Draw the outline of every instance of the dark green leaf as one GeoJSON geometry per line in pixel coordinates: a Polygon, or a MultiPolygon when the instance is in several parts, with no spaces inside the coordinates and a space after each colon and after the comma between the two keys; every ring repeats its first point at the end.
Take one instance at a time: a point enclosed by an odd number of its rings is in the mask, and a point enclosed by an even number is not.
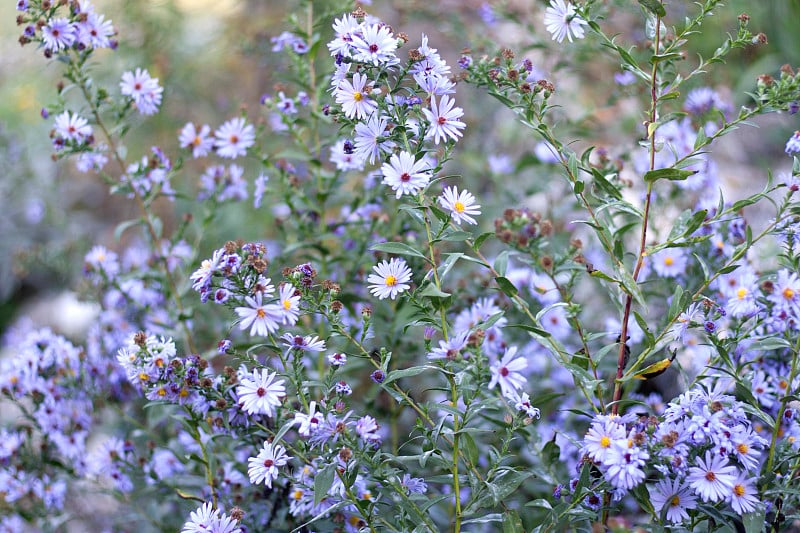
{"type": "Polygon", "coordinates": [[[644,182],[649,183],[662,179],[673,181],[681,181],[697,173],[697,171],[684,170],[675,168],[667,168],[663,169],[660,169],[649,171],[644,174],[644,182]]]}
{"type": "Polygon", "coordinates": [[[518,292],[517,288],[505,277],[500,276],[495,278],[495,280],[499,286],[502,292],[511,297],[515,296],[518,292]]]}
{"type": "Polygon", "coordinates": [[[376,244],[371,247],[371,250],[384,252],[393,254],[411,256],[426,259],[424,255],[417,250],[403,243],[393,242],[385,242],[376,244]]]}
{"type": "Polygon", "coordinates": [[[658,17],[662,17],[662,18],[666,16],[666,11],[663,5],[657,0],[639,0],[640,5],[658,17]]]}
{"type": "Polygon", "coordinates": [[[502,526],[502,533],[524,533],[525,530],[520,517],[516,510],[513,509],[509,509],[504,512],[502,526]]]}

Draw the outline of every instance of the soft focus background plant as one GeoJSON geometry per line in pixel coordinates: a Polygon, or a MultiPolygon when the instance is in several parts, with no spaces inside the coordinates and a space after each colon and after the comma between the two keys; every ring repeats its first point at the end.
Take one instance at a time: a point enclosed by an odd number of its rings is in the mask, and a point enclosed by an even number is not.
{"type": "Polygon", "coordinates": [[[3,22],[26,46],[4,41],[3,88],[2,131],[4,234],[0,289],[4,299],[3,436],[0,452],[0,529],[141,531],[522,530],[606,527],[788,529],[797,517],[796,465],[798,358],[797,160],[786,156],[800,151],[796,130],[798,45],[789,29],[798,5],[705,2],[465,3],[380,2],[356,11],[346,3],[101,3],[21,0],[3,22]],[[78,314],[62,293],[68,287],[85,303],[83,323],[53,319],[78,314]],[[71,338],[39,328],[50,323],[71,338]]]}

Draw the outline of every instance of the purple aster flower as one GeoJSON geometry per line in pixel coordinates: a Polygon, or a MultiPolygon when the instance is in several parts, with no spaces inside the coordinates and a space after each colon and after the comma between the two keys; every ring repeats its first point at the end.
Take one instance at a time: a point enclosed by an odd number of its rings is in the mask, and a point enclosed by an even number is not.
{"type": "Polygon", "coordinates": [[[423,478],[413,478],[409,473],[405,473],[400,483],[406,489],[409,494],[424,494],[427,490],[427,484],[423,478]]]}
{"type": "Polygon", "coordinates": [[[142,115],[151,115],[157,112],[162,99],[163,88],[158,83],[158,78],[152,78],[146,69],[137,68],[134,72],[128,71],[123,73],[120,85],[121,93],[131,98],[142,115]]]}
{"type": "Polygon", "coordinates": [[[253,126],[246,123],[245,119],[241,117],[237,117],[229,120],[220,126],[215,132],[216,140],[214,144],[217,154],[221,157],[233,159],[237,157],[246,155],[247,149],[255,144],[255,130],[253,126]]]}
{"type": "Polygon", "coordinates": [[[734,482],[728,498],[733,509],[737,514],[741,515],[755,511],[761,504],[760,496],[755,486],[756,477],[751,474],[743,471],[734,482]]]}
{"type": "Polygon", "coordinates": [[[75,27],[67,18],[53,18],[42,29],[42,34],[45,50],[51,52],[58,52],[71,46],[75,41],[77,37],[77,32],[75,27]]]}
{"type": "Polygon", "coordinates": [[[790,155],[800,153],[800,131],[795,131],[794,133],[788,140],[785,147],[785,152],[790,155]]]}
{"type": "Polygon", "coordinates": [[[716,502],[726,499],[732,491],[738,476],[736,466],[730,465],[726,457],[707,451],[704,458],[697,457],[697,466],[691,467],[688,472],[687,481],[696,494],[705,502],[716,502]]]}
{"type": "Polygon", "coordinates": [[[245,297],[245,302],[247,306],[238,307],[234,309],[236,313],[241,319],[239,327],[242,331],[250,327],[250,335],[266,336],[277,331],[279,324],[283,318],[281,310],[279,306],[274,304],[262,304],[262,293],[260,292],[253,297],[245,297]]]}
{"type": "Polygon", "coordinates": [[[67,110],[55,117],[54,125],[54,129],[57,136],[61,137],[67,141],[71,141],[81,143],[88,140],[92,136],[93,131],[87,120],[76,114],[72,114],[67,110]]]}
{"type": "Polygon", "coordinates": [[[412,274],[404,259],[400,258],[392,258],[389,262],[383,261],[373,267],[374,273],[369,275],[367,281],[370,285],[369,289],[371,293],[379,299],[389,298],[393,300],[401,293],[409,289],[412,274]]]}
{"type": "Polygon", "coordinates": [[[521,371],[527,368],[527,360],[522,356],[517,357],[517,346],[511,346],[505,352],[502,358],[494,363],[490,366],[491,374],[491,378],[488,388],[492,389],[499,383],[503,396],[514,398],[516,391],[526,384],[527,380],[521,371]]]}
{"type": "Polygon", "coordinates": [[[382,152],[391,152],[395,146],[394,142],[387,139],[388,133],[387,129],[389,120],[385,117],[380,117],[378,113],[373,113],[365,123],[358,123],[355,127],[355,132],[354,151],[358,158],[362,160],[368,160],[370,164],[373,164],[376,158],[380,158],[382,152]]]}
{"type": "Polygon", "coordinates": [[[265,370],[261,371],[254,369],[251,377],[247,376],[240,379],[240,384],[236,389],[236,393],[239,398],[238,402],[241,409],[249,414],[260,414],[269,417],[274,416],[274,408],[280,405],[285,395],[284,379],[276,379],[278,373],[265,370]]]}
{"type": "Polygon", "coordinates": [[[367,63],[371,63],[376,66],[384,64],[392,64],[398,61],[395,54],[398,42],[396,37],[394,37],[389,27],[381,24],[373,24],[365,27],[360,34],[354,35],[352,45],[355,52],[354,57],[356,60],[367,63]]]}
{"type": "Polygon", "coordinates": [[[676,479],[665,478],[659,481],[654,485],[648,487],[651,500],[655,511],[660,514],[663,512],[664,507],[666,507],[666,518],[671,522],[676,524],[690,518],[686,511],[697,508],[697,499],[691,492],[690,487],[676,479]]]}
{"type": "Polygon", "coordinates": [[[428,184],[431,178],[429,165],[425,158],[415,161],[414,156],[406,151],[403,151],[398,154],[393,154],[387,163],[382,166],[381,170],[384,177],[382,183],[391,187],[396,193],[398,199],[405,194],[416,194],[428,184]]]}
{"type": "Polygon", "coordinates": [[[278,478],[279,472],[278,468],[287,464],[291,457],[286,454],[286,450],[281,444],[275,444],[265,441],[261,450],[256,457],[250,457],[248,460],[248,475],[251,483],[255,485],[263,483],[271,489],[273,480],[278,478]]]}
{"type": "Polygon", "coordinates": [[[551,34],[553,39],[560,43],[567,37],[571,43],[573,38],[580,39],[584,37],[584,26],[588,24],[577,12],[574,6],[561,0],[552,0],[549,7],[545,11],[545,15],[544,20],[546,28],[551,34]]]}
{"type": "Polygon", "coordinates": [[[193,157],[196,158],[206,156],[213,148],[214,144],[214,140],[210,135],[210,127],[207,125],[202,125],[198,131],[193,123],[189,122],[182,129],[179,136],[179,143],[182,148],[191,148],[193,157]]]}
{"type": "Polygon", "coordinates": [[[431,109],[422,108],[422,112],[430,123],[430,127],[426,134],[426,138],[434,138],[434,144],[438,145],[440,141],[445,141],[449,138],[456,142],[462,135],[461,130],[465,128],[466,124],[458,119],[464,115],[463,109],[459,107],[455,107],[455,100],[451,100],[449,95],[444,94],[437,103],[435,96],[431,98],[431,109]]]}
{"type": "Polygon", "coordinates": [[[374,112],[377,108],[377,103],[370,98],[370,94],[371,88],[368,84],[368,77],[359,73],[354,73],[352,84],[347,78],[340,81],[334,94],[336,103],[341,105],[345,116],[352,119],[354,118],[360,120],[366,118],[374,112]]]}

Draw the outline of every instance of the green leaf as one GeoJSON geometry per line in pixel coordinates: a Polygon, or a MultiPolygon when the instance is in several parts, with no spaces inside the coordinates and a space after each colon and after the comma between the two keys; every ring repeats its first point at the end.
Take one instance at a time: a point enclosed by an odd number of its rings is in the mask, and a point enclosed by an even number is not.
{"type": "Polygon", "coordinates": [[[397,242],[385,242],[376,244],[371,247],[371,250],[393,254],[411,256],[421,258],[427,260],[427,259],[422,253],[408,245],[397,242]]]}
{"type": "Polygon", "coordinates": [[[114,233],[114,240],[118,242],[121,238],[122,234],[128,229],[142,223],[142,219],[133,219],[121,223],[116,226],[114,233]]]}
{"type": "Polygon", "coordinates": [[[746,533],[761,533],[765,524],[765,517],[766,509],[762,507],[757,507],[755,511],[742,515],[742,520],[746,533]]]}
{"type": "Polygon", "coordinates": [[[666,16],[666,11],[663,5],[657,0],[638,0],[640,4],[647,10],[658,17],[662,17],[662,18],[666,16]]]}
{"type": "Polygon", "coordinates": [[[664,179],[672,181],[681,181],[699,172],[697,171],[684,170],[675,168],[667,168],[663,169],[659,169],[646,172],[643,178],[646,183],[651,183],[660,179],[664,179]]]}
{"type": "Polygon", "coordinates": [[[504,328],[518,328],[535,334],[542,337],[549,337],[551,334],[545,330],[537,327],[524,324],[507,324],[504,328]]]}
{"type": "Polygon", "coordinates": [[[513,284],[509,279],[504,277],[500,276],[495,278],[495,280],[503,293],[510,297],[514,297],[518,292],[517,288],[513,284]]]}
{"type": "Polygon", "coordinates": [[[472,437],[469,433],[460,433],[460,438],[459,442],[461,445],[460,447],[471,464],[477,464],[480,456],[477,445],[472,437]]]}
{"type": "Polygon", "coordinates": [[[335,465],[330,465],[323,469],[316,474],[314,480],[314,484],[315,504],[319,504],[322,499],[326,497],[333,483],[335,475],[335,465]]]}
{"type": "Polygon", "coordinates": [[[473,246],[473,250],[478,250],[485,241],[487,239],[490,237],[495,235],[495,233],[493,232],[485,232],[477,237],[474,242],[473,246]]]}
{"type": "Polygon", "coordinates": [[[509,509],[504,512],[502,526],[502,533],[524,533],[525,530],[520,517],[516,510],[513,509],[509,509]]]}
{"type": "Polygon", "coordinates": [[[427,370],[438,370],[437,367],[430,365],[425,365],[421,366],[417,366],[398,370],[390,371],[382,384],[385,388],[389,384],[397,380],[402,378],[415,376],[427,370]]]}
{"type": "Polygon", "coordinates": [[[449,231],[442,236],[442,240],[446,241],[459,242],[466,240],[472,237],[471,233],[464,231],[449,231]]]}
{"type": "Polygon", "coordinates": [[[505,250],[499,254],[495,260],[493,267],[497,272],[501,276],[505,276],[507,270],[509,251],[505,250]]]}
{"type": "Polygon", "coordinates": [[[582,193],[584,189],[585,185],[583,181],[577,180],[574,184],[573,189],[575,194],[577,195],[582,193]]]}
{"type": "Polygon", "coordinates": [[[429,283],[422,291],[417,294],[419,296],[431,297],[444,298],[451,296],[451,294],[442,291],[437,288],[433,283],[429,283]]]}

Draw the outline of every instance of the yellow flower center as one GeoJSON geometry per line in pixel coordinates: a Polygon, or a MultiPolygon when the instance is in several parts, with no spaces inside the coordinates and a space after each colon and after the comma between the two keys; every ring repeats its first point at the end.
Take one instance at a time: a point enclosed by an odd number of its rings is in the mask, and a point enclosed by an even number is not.
{"type": "Polygon", "coordinates": [[[747,289],[742,287],[737,290],[737,296],[740,300],[746,297],[748,293],[748,291],[747,289]]]}
{"type": "Polygon", "coordinates": [[[744,443],[740,444],[736,446],[737,451],[741,454],[747,454],[749,450],[749,446],[744,443]]]}
{"type": "Polygon", "coordinates": [[[745,488],[742,484],[739,484],[735,485],[733,490],[734,494],[738,497],[740,497],[744,496],[745,492],[745,488]]]}
{"type": "Polygon", "coordinates": [[[680,504],[680,498],[678,495],[674,495],[671,499],[670,501],[670,505],[674,507],[679,506],[680,504]]]}
{"type": "Polygon", "coordinates": [[[392,287],[396,285],[397,283],[397,279],[394,275],[390,275],[385,278],[385,285],[388,287],[392,287]]]}
{"type": "Polygon", "coordinates": [[[356,102],[360,102],[363,98],[363,94],[361,92],[357,91],[356,90],[353,94],[353,98],[356,102]]]}
{"type": "Polygon", "coordinates": [[[282,301],[282,304],[285,310],[289,310],[291,307],[291,301],[288,299],[282,301]]]}
{"type": "Polygon", "coordinates": [[[600,446],[603,448],[609,448],[611,444],[611,439],[607,436],[602,436],[600,440],[600,446]]]}
{"type": "Polygon", "coordinates": [[[786,288],[782,293],[783,297],[788,300],[790,300],[794,298],[795,294],[794,290],[790,288],[786,288]]]}
{"type": "Polygon", "coordinates": [[[300,500],[303,496],[303,491],[299,490],[296,490],[293,492],[293,496],[295,500],[300,500]]]}
{"type": "Polygon", "coordinates": [[[138,375],[138,376],[140,380],[145,382],[149,380],[149,376],[145,373],[143,372],[138,375]]]}
{"type": "Polygon", "coordinates": [[[672,266],[674,263],[674,259],[671,257],[666,257],[664,261],[665,266],[672,266]]]}
{"type": "Polygon", "coordinates": [[[453,206],[455,211],[459,213],[463,213],[465,210],[465,206],[462,202],[458,201],[456,201],[453,206]]]}
{"type": "Polygon", "coordinates": [[[257,313],[256,313],[258,318],[264,318],[266,315],[266,313],[263,308],[259,308],[258,310],[257,308],[257,313]]]}
{"type": "Polygon", "coordinates": [[[193,139],[192,144],[192,145],[196,146],[200,146],[202,142],[202,139],[198,136],[197,136],[193,139]]]}

